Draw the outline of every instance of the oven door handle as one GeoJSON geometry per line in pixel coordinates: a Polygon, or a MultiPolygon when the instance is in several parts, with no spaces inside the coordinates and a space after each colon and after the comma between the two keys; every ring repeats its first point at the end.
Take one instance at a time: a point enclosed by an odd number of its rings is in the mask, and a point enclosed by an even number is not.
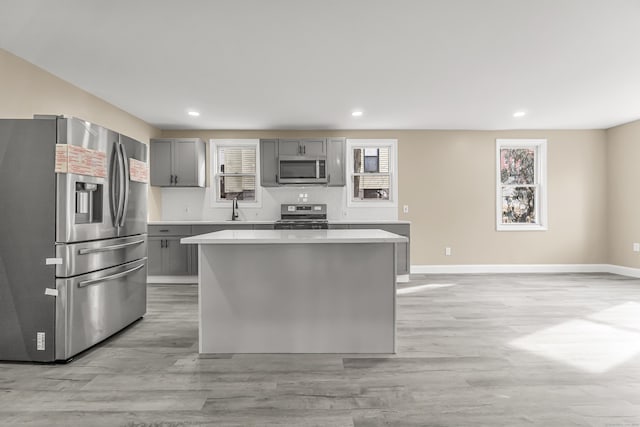
{"type": "Polygon", "coordinates": [[[146,264],[142,264],[125,271],[111,275],[95,279],[88,280],[79,282],[78,284],[78,288],[82,288],[88,286],[99,283],[114,280],[126,276],[134,272],[143,268],[146,264]]]}
{"type": "Polygon", "coordinates": [[[111,251],[120,249],[132,246],[141,244],[145,242],[145,240],[138,240],[134,241],[116,245],[112,245],[103,247],[95,248],[86,248],[78,250],[78,255],[85,255],[95,253],[111,251]]]}

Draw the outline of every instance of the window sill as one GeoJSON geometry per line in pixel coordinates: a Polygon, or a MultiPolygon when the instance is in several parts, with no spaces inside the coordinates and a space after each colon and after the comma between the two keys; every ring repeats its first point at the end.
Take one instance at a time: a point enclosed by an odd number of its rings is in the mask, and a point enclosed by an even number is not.
{"type": "Polygon", "coordinates": [[[524,224],[497,224],[496,231],[548,231],[548,226],[544,225],[530,224],[532,225],[524,224]]]}

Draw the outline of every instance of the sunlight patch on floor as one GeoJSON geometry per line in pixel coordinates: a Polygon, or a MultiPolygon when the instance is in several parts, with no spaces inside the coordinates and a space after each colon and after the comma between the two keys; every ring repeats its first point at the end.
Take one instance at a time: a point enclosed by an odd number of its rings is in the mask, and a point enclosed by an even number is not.
{"type": "Polygon", "coordinates": [[[420,285],[402,288],[397,289],[397,295],[411,294],[416,293],[423,291],[441,288],[455,286],[455,284],[423,284],[425,285],[420,285]]]}
{"type": "Polygon", "coordinates": [[[640,331],[640,304],[635,302],[626,302],[626,303],[603,310],[588,317],[589,319],[603,323],[633,331],[640,331]]]}
{"type": "Polygon", "coordinates": [[[640,304],[630,302],[601,311],[589,316],[589,320],[577,319],[568,321],[517,339],[508,343],[513,347],[531,352],[546,358],[559,361],[591,373],[603,373],[627,361],[640,354],[640,304]]]}

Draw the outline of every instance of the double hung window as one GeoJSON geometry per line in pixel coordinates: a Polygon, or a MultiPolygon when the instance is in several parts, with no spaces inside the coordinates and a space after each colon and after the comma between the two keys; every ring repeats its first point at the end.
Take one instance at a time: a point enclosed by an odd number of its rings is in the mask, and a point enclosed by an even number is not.
{"type": "Polygon", "coordinates": [[[546,187],[546,140],[508,139],[497,139],[496,144],[497,173],[496,178],[496,212],[497,230],[547,230],[546,187]]]}

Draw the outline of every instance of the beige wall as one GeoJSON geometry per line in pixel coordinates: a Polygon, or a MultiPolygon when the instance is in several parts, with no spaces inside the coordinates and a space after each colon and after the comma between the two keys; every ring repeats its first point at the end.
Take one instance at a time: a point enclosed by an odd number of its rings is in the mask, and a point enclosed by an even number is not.
{"type": "Polygon", "coordinates": [[[607,130],[608,152],[607,166],[608,190],[608,197],[607,202],[609,211],[608,232],[608,247],[609,263],[627,267],[640,268],[640,254],[632,251],[633,242],[640,242],[640,120],[607,130]]]}
{"type": "MultiPolygon", "coordinates": [[[[632,162],[640,153],[640,146],[633,141],[640,136],[640,124],[636,123],[604,131],[510,131],[494,132],[472,131],[160,131],[139,119],[5,51],[0,49],[0,117],[28,118],[35,114],[60,114],[77,116],[101,124],[145,142],[156,136],[196,136],[204,138],[235,138],[333,136],[360,138],[397,138],[399,143],[399,219],[412,220],[412,264],[595,263],[611,263],[639,267],[639,263],[629,249],[631,242],[640,240],[640,227],[634,219],[640,217],[640,204],[628,196],[632,188],[626,183],[637,182],[640,169],[632,162]],[[495,142],[496,138],[548,138],[549,230],[545,232],[495,232],[495,142]],[[610,213],[617,220],[607,229],[607,203],[614,208],[610,213]],[[444,246],[453,247],[453,256],[444,257],[444,246]],[[401,207],[409,204],[410,214],[403,214],[401,207]],[[607,136],[610,140],[609,159],[607,164],[607,136]]],[[[150,220],[160,219],[160,190],[154,187],[150,193],[150,220]]]]}
{"type": "MultiPolygon", "coordinates": [[[[89,93],[74,86],[0,48],[0,118],[30,118],[35,114],[52,114],[78,117],[102,125],[146,143],[152,138],[159,134],[159,130],[149,125],[145,122],[89,93]]],[[[159,212],[160,201],[158,189],[153,188],[149,195],[150,214],[159,212]]]]}
{"type": "Polygon", "coordinates": [[[162,137],[234,138],[340,136],[359,138],[397,138],[399,155],[399,218],[412,221],[411,261],[413,265],[442,264],[522,264],[553,263],[562,264],[607,263],[606,212],[606,132],[601,130],[585,131],[427,131],[163,131],[162,137]],[[549,230],[544,232],[495,232],[495,138],[548,138],[548,176],[549,230]],[[406,204],[410,206],[410,214],[403,214],[401,207],[406,204]],[[452,247],[452,256],[444,256],[445,246],[452,247]]]}

